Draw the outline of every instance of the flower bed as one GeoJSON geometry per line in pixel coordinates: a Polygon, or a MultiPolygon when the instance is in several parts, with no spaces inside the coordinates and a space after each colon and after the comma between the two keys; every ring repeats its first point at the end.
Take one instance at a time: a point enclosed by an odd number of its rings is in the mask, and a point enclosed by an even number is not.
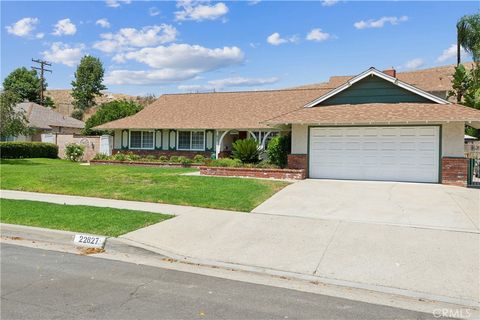
{"type": "Polygon", "coordinates": [[[168,162],[150,161],[128,161],[108,160],[91,160],[90,163],[92,165],[122,165],[133,166],[156,167],[164,167],[183,168],[185,167],[198,168],[204,164],[197,163],[185,164],[168,162]]]}
{"type": "Polygon", "coordinates": [[[306,178],[306,171],[303,169],[282,169],[260,168],[234,167],[221,167],[201,166],[199,167],[201,175],[218,176],[246,177],[262,178],[285,179],[301,180],[306,178]]]}

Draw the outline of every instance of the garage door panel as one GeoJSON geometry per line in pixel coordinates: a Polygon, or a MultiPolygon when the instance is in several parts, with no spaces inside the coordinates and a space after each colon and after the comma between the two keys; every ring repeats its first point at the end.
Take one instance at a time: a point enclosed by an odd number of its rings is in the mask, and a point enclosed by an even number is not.
{"type": "Polygon", "coordinates": [[[316,178],[379,180],[434,182],[438,182],[439,148],[439,126],[412,126],[410,127],[356,127],[312,128],[310,132],[309,169],[309,177],[316,178]]]}

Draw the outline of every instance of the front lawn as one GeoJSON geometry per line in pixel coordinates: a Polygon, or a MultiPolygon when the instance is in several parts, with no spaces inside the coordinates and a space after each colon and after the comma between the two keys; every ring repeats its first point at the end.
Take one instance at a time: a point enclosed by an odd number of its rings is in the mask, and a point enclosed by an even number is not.
{"type": "Polygon", "coordinates": [[[141,211],[76,205],[65,205],[34,201],[20,200],[1,199],[0,206],[1,210],[0,221],[4,223],[24,225],[79,232],[110,236],[118,236],[129,232],[165,220],[173,216],[141,211]]]}
{"type": "Polygon", "coordinates": [[[196,169],[178,168],[158,168],[123,166],[85,166],[65,160],[53,159],[20,159],[10,160],[2,159],[0,166],[1,173],[0,184],[3,189],[86,196],[116,199],[155,202],[242,211],[250,211],[278,191],[288,184],[284,182],[250,179],[180,175],[183,173],[192,172],[196,169]]]}

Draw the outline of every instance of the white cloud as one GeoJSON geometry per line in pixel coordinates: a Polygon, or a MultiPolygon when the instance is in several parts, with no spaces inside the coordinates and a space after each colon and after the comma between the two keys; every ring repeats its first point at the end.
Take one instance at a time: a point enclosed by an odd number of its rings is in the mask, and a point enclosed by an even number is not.
{"type": "Polygon", "coordinates": [[[130,4],[131,2],[131,0],[106,0],[106,5],[113,8],[117,8],[121,6],[121,3],[126,4],[130,4]]]}
{"type": "Polygon", "coordinates": [[[150,7],[149,10],[149,15],[152,16],[158,16],[161,12],[158,8],[154,7],[150,7]]]}
{"type": "Polygon", "coordinates": [[[182,9],[175,12],[175,18],[177,21],[194,20],[192,21],[214,20],[224,16],[228,13],[229,9],[223,2],[219,2],[211,6],[207,1],[207,4],[202,4],[202,1],[181,0],[177,2],[177,7],[182,9]]]}
{"type": "Polygon", "coordinates": [[[42,38],[46,35],[43,33],[37,33],[35,36],[35,38],[40,39],[44,39],[42,38]]]}
{"type": "Polygon", "coordinates": [[[315,41],[319,42],[327,40],[333,37],[328,33],[324,32],[319,28],[314,28],[307,34],[306,39],[307,40],[311,41],[315,41]]]}
{"type": "Polygon", "coordinates": [[[75,34],[77,30],[75,24],[73,24],[69,18],[64,19],[60,20],[54,25],[54,30],[52,34],[57,36],[66,35],[73,35],[75,34]]]}
{"type": "Polygon", "coordinates": [[[208,81],[205,85],[198,84],[186,85],[182,85],[178,86],[178,89],[186,91],[200,91],[221,90],[227,87],[247,87],[260,86],[275,83],[279,81],[279,78],[275,77],[265,78],[254,78],[234,77],[229,78],[208,81]]]}
{"type": "Polygon", "coordinates": [[[424,65],[424,60],[420,58],[416,58],[411,60],[410,60],[405,63],[404,67],[407,69],[416,69],[424,65]]]}
{"type": "Polygon", "coordinates": [[[98,25],[103,28],[110,28],[110,26],[111,26],[109,22],[106,18],[101,18],[103,19],[98,19],[95,24],[98,25]]]}
{"type": "Polygon", "coordinates": [[[114,57],[115,61],[120,63],[129,60],[134,60],[138,62],[143,63],[153,68],[171,68],[181,70],[191,69],[199,72],[210,71],[228,66],[242,63],[244,59],[244,53],[237,47],[227,47],[211,49],[197,45],[181,44],[173,44],[169,46],[160,46],[152,48],[145,48],[135,51],[118,54],[114,57]]]}
{"type": "Polygon", "coordinates": [[[249,0],[247,1],[248,5],[256,5],[262,1],[260,0],[249,0]]]}
{"type": "Polygon", "coordinates": [[[186,80],[194,78],[198,73],[194,70],[188,70],[164,69],[158,70],[144,70],[140,71],[124,70],[114,70],[108,73],[105,79],[106,84],[115,85],[149,85],[162,84],[186,80]]]}
{"type": "Polygon", "coordinates": [[[380,17],[382,18],[376,20],[372,19],[366,20],[362,20],[354,23],[354,27],[358,29],[375,28],[382,28],[386,23],[390,23],[392,25],[396,25],[402,22],[404,22],[408,20],[408,16],[403,16],[399,17],[380,17]]]}
{"type": "Polygon", "coordinates": [[[146,26],[141,29],[129,28],[122,28],[116,33],[106,33],[99,35],[103,40],[94,43],[93,48],[101,51],[107,53],[122,52],[120,51],[131,50],[136,47],[146,47],[171,42],[175,40],[178,33],[175,27],[165,24],[160,25],[146,26]]]}
{"type": "Polygon", "coordinates": [[[234,77],[229,78],[214,80],[209,81],[208,83],[218,88],[227,87],[246,87],[262,85],[270,84],[278,82],[279,78],[275,77],[265,78],[254,78],[234,77]]]}
{"type": "Polygon", "coordinates": [[[338,0],[325,0],[323,1],[322,2],[322,6],[332,6],[338,3],[340,1],[338,0]]]}
{"type": "Polygon", "coordinates": [[[32,32],[34,31],[39,21],[38,18],[36,18],[27,17],[19,20],[11,25],[6,27],[7,32],[16,36],[23,37],[30,37],[32,32]]]}
{"type": "MultiPolygon", "coordinates": [[[[437,62],[444,62],[453,58],[457,56],[457,46],[456,44],[452,44],[450,47],[444,50],[443,51],[441,55],[437,58],[437,62]]],[[[469,55],[467,53],[461,46],[461,57],[464,58],[469,55]]]]}
{"type": "Polygon", "coordinates": [[[269,44],[277,46],[286,43],[295,43],[299,42],[299,40],[298,36],[294,35],[295,36],[290,36],[286,38],[282,38],[278,32],[276,32],[267,37],[267,41],[269,44]]]}
{"type": "Polygon", "coordinates": [[[83,53],[85,46],[81,44],[74,46],[60,42],[54,42],[51,46],[50,50],[42,52],[44,58],[49,61],[56,63],[60,63],[71,67],[77,64],[80,60],[84,53],[83,53]]]}
{"type": "Polygon", "coordinates": [[[110,84],[134,84],[138,85],[147,84],[159,84],[180,81],[195,78],[201,73],[239,64],[243,62],[244,58],[244,54],[238,47],[228,47],[211,49],[196,45],[182,44],[173,44],[169,46],[160,46],[153,48],[145,48],[135,51],[118,54],[114,57],[114,61],[121,63],[129,60],[133,60],[147,65],[155,69],[149,70],[136,71],[124,70],[116,70],[109,73],[107,77],[110,84]]]}

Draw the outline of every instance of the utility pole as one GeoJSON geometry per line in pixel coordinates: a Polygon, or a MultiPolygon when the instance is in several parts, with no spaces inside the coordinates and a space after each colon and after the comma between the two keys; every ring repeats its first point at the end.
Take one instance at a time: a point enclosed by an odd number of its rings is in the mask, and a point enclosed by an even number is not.
{"type": "Polygon", "coordinates": [[[51,63],[48,62],[43,60],[37,59],[32,59],[32,62],[36,63],[40,65],[40,67],[32,66],[31,68],[35,70],[40,70],[40,80],[41,78],[40,87],[40,99],[41,105],[43,105],[44,99],[44,85],[45,81],[44,74],[45,72],[49,72],[52,73],[52,70],[44,68],[46,67],[44,66],[50,66],[51,68],[51,63]]]}

